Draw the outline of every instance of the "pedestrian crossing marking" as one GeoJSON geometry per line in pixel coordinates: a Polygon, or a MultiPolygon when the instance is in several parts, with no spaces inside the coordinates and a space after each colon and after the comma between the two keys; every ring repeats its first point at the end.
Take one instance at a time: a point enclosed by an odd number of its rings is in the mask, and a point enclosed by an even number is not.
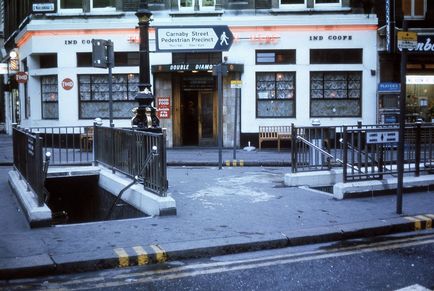
{"type": "Polygon", "coordinates": [[[144,247],[138,246],[134,246],[133,249],[136,253],[138,257],[137,258],[137,262],[139,266],[149,264],[149,258],[147,252],[142,248],[144,247]]]}
{"type": "Polygon", "coordinates": [[[128,267],[129,265],[129,257],[125,249],[121,248],[115,248],[114,251],[117,255],[119,260],[119,267],[128,267]]]}

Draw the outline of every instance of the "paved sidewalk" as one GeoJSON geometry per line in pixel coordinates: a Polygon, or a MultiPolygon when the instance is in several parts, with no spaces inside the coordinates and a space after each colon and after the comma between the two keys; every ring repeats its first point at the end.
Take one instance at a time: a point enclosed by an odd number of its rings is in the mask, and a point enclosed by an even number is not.
{"type": "MultiPolygon", "coordinates": [[[[385,234],[402,231],[413,231],[417,225],[404,217],[425,214],[434,214],[434,192],[414,193],[404,195],[404,215],[395,214],[395,195],[343,200],[336,200],[325,193],[307,189],[283,187],[283,175],[288,172],[288,167],[225,167],[221,170],[214,166],[172,166],[168,168],[169,193],[177,202],[177,216],[154,217],[30,229],[8,184],[7,175],[12,166],[0,166],[0,266],[0,279],[89,270],[137,265],[143,261],[144,252],[151,263],[197,257],[204,257],[244,251],[282,247],[317,242],[385,234]]],[[[168,160],[176,161],[185,160],[211,159],[215,152],[195,149],[175,149],[168,152],[168,160]]],[[[272,153],[268,156],[264,153],[242,153],[250,158],[262,156],[271,160],[272,153]]],[[[0,288],[7,285],[7,281],[0,281],[0,288]]],[[[1,147],[8,148],[0,138],[1,147]]],[[[421,227],[425,228],[427,224],[422,222],[421,227]]]]}

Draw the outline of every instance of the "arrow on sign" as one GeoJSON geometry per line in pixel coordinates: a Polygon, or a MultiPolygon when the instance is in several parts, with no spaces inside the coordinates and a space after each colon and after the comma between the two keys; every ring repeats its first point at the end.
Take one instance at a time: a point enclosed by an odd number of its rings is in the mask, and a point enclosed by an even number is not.
{"type": "Polygon", "coordinates": [[[178,27],[156,27],[156,37],[157,41],[156,45],[157,51],[199,51],[197,50],[206,51],[228,51],[233,43],[233,35],[227,26],[184,26],[178,27]]]}

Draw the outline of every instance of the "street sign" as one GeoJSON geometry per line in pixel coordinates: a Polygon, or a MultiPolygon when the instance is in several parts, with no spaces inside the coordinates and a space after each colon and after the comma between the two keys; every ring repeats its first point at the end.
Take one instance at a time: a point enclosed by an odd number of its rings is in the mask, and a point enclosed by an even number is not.
{"type": "Polygon", "coordinates": [[[399,132],[397,131],[374,131],[370,132],[366,132],[366,143],[369,144],[391,143],[397,143],[399,139],[399,132]]]}
{"type": "Polygon", "coordinates": [[[400,31],[397,34],[398,43],[398,47],[400,50],[405,49],[415,49],[417,46],[418,41],[417,40],[417,34],[416,32],[400,31]]]}
{"type": "Polygon", "coordinates": [[[228,51],[232,44],[234,38],[228,26],[221,25],[219,26],[186,26],[164,27],[156,27],[156,51],[182,51],[186,52],[197,51],[228,51]]]}
{"type": "Polygon", "coordinates": [[[32,8],[32,13],[40,13],[55,12],[55,1],[53,0],[33,0],[32,3],[31,10],[32,8]]]}
{"type": "Polygon", "coordinates": [[[231,80],[231,88],[240,89],[242,88],[242,81],[240,80],[231,80]]]}

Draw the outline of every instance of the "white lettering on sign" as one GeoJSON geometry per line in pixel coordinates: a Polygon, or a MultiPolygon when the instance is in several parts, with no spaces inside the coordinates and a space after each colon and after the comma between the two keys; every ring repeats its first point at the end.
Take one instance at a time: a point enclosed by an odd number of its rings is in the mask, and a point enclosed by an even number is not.
{"type": "Polygon", "coordinates": [[[74,82],[69,78],[65,78],[61,83],[63,89],[68,90],[72,89],[74,85],[74,82]]]}
{"type": "Polygon", "coordinates": [[[186,64],[173,64],[175,65],[170,65],[170,70],[173,71],[189,70],[190,65],[186,64]]]}

